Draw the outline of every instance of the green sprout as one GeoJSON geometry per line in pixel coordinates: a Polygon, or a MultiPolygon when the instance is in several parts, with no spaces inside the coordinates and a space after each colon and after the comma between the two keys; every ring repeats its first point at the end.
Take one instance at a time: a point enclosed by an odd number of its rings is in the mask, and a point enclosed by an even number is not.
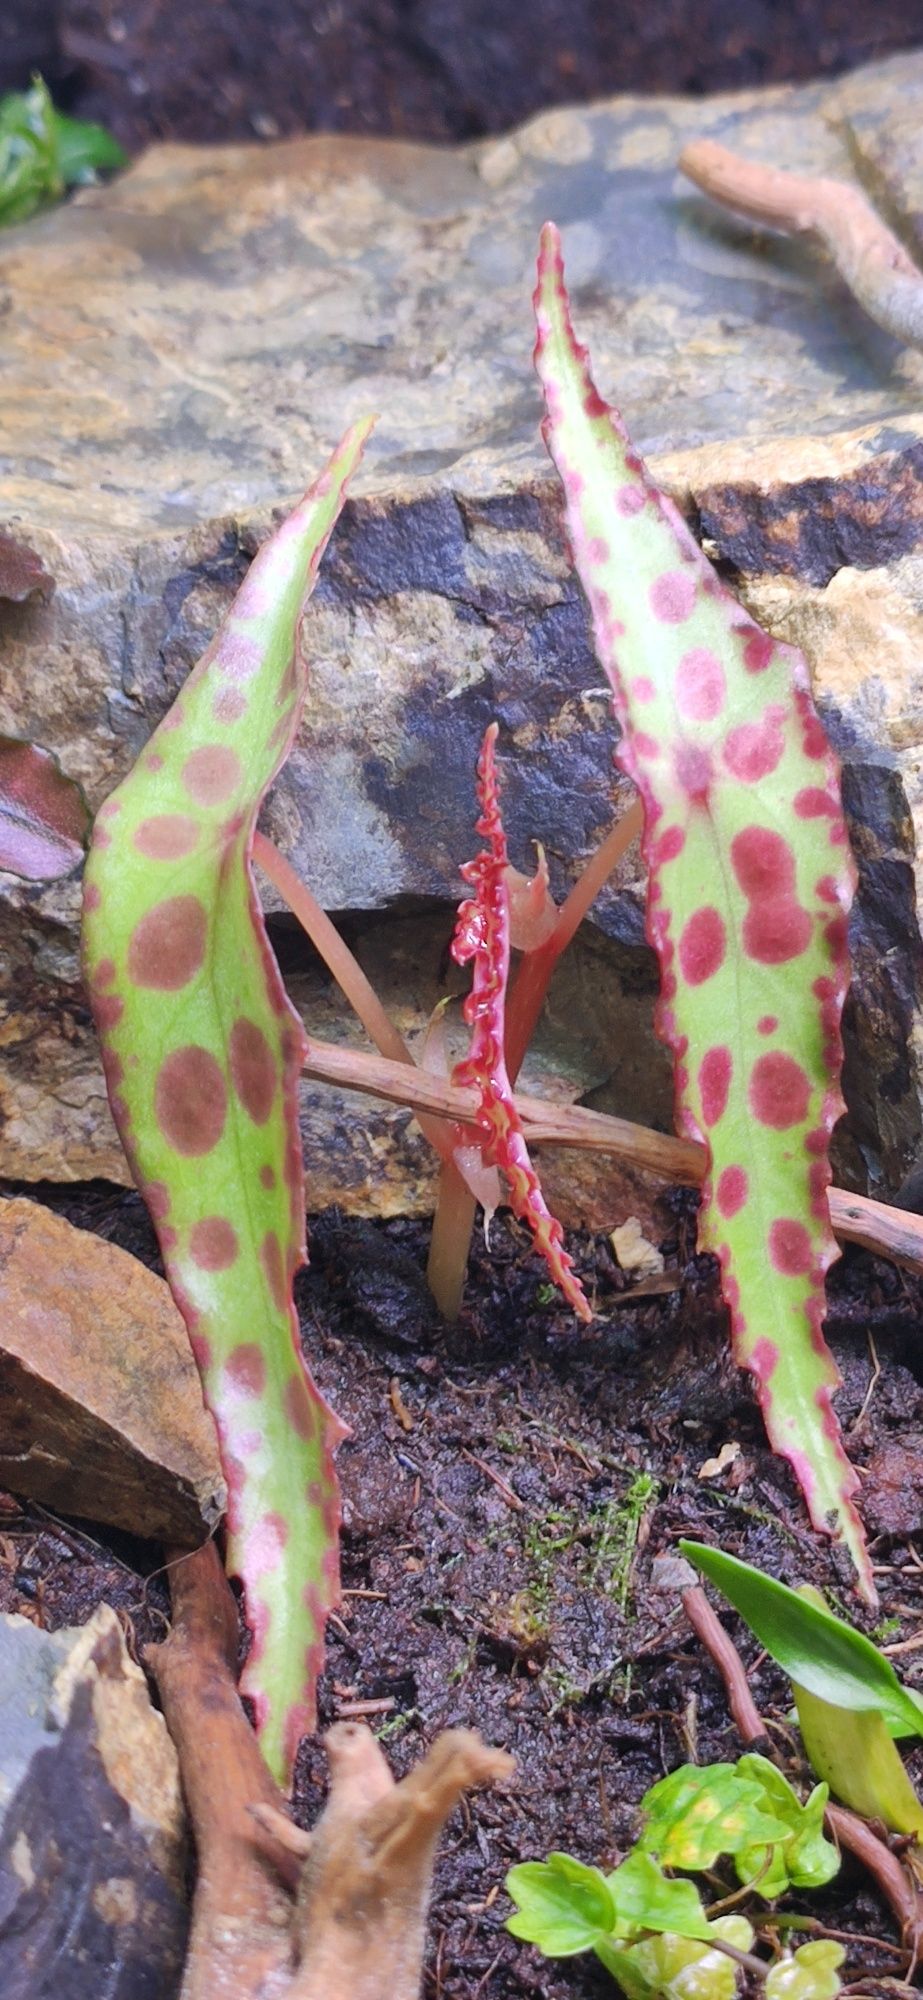
{"type": "Polygon", "coordinates": [[[99,125],[75,120],[55,110],[45,82],[37,75],[26,92],[6,94],[0,101],[0,226],[23,221],[42,207],[61,198],[69,187],[92,183],[100,172],[115,171],[127,165],[127,157],[119,143],[99,125]]]}

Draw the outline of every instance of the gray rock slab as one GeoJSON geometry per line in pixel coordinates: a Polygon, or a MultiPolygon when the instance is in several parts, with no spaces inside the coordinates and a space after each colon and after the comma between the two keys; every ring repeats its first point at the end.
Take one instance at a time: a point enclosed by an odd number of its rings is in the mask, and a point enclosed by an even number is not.
{"type": "MultiPolygon", "coordinates": [[[[329,908],[387,922],[424,907],[447,926],[461,861],[473,851],[472,773],[483,726],[498,716],[511,852],[522,867],[541,838],[560,893],[627,795],[611,763],[616,737],[562,534],[557,489],[540,443],[529,301],[538,228],[547,215],[561,223],[574,304],[603,389],[619,401],[641,447],[757,609],[803,637],[828,725],[844,759],[864,888],[854,925],[857,975],[850,1025],[854,1113],[843,1165],[859,1185],[894,1188],[921,1144],[918,1048],[920,973],[914,873],[923,806],[919,694],[897,711],[886,662],[895,649],[910,682],[922,608],[917,568],[923,463],[923,363],[866,320],[818,250],[762,234],[712,209],[674,167],[684,140],[705,133],[757,158],[869,182],[913,243],[921,193],[913,141],[923,107],[923,55],[906,55],[835,83],[691,101],[619,99],[593,108],[545,113],[511,136],[453,150],[320,136],[267,147],[154,148],[121,180],[0,239],[4,342],[0,365],[0,525],[20,526],[57,581],[51,601],[0,607],[0,727],[53,748],[96,806],[123,774],[211,635],[256,545],[351,418],[371,407],[382,413],[366,464],[332,543],[305,626],[313,684],[301,739],[268,807],[267,826],[329,908]],[[875,640],[881,596],[888,600],[887,649],[875,640]]],[[[12,969],[4,990],[3,1171],[25,1176],[125,1175],[105,1103],[76,964],[76,884],[27,889],[0,879],[0,935],[12,969]]],[[[648,1062],[651,980],[636,859],[602,897],[594,920],[618,988],[613,1048],[637,1020],[635,1114],[663,1121],[664,1065],[648,1062]]],[[[305,1115],[333,1134],[342,1106],[314,1090],[305,1115]]],[[[575,1095],[605,1090],[607,1081],[570,1051],[575,1095]]],[[[384,1113],[375,1158],[393,1160],[394,1118],[384,1113]]],[[[375,1207],[375,1164],[359,1205],[375,1207]]],[[[339,1197],[354,1199],[351,1166],[339,1197]]]]}

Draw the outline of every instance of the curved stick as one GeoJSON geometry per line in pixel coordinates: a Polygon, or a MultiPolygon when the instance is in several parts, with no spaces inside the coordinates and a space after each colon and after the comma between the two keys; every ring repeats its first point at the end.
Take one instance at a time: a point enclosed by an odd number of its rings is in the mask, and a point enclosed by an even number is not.
{"type": "Polygon", "coordinates": [[[902,343],[923,347],[923,274],[859,190],[831,178],[802,176],[746,159],[714,141],[702,139],[687,145],[679,156],[679,169],[710,197],[751,220],[790,233],[810,233],[821,241],[847,286],[870,317],[902,343]]]}

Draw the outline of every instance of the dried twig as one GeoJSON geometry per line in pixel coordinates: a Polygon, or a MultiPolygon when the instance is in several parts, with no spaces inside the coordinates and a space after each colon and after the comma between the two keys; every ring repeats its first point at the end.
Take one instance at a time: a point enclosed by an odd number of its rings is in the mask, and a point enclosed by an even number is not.
{"type": "MultiPolygon", "coordinates": [[[[674,1184],[698,1186],[705,1174],[706,1150],[693,1142],[665,1135],[622,1119],[574,1105],[560,1105],[517,1093],[515,1100],[529,1145],[552,1143],[611,1154],[674,1184]]],[[[460,1089],[416,1066],[395,1063],[367,1052],[310,1039],[304,1069],[307,1076],[378,1097],[435,1116],[471,1124],[476,1108],[476,1093],[460,1089]]],[[[830,1221],[838,1236],[870,1250],[915,1273],[923,1272],[923,1217],[834,1187],[829,1190],[830,1221]]]]}
{"type": "Polygon", "coordinates": [[[753,1700],[745,1667],[735,1646],[722,1625],[701,1587],[692,1585],[682,1593],[682,1605],[688,1621],[709,1654],[723,1679],[732,1716],[746,1749],[767,1743],[767,1730],[753,1700]]]}
{"type": "Polygon", "coordinates": [[[840,275],[869,316],[899,340],[914,346],[923,346],[923,275],[859,189],[829,178],[807,177],[746,159],[712,140],[698,140],[683,148],[678,167],[709,196],[754,221],[790,233],[810,233],[823,243],[840,275]]]}

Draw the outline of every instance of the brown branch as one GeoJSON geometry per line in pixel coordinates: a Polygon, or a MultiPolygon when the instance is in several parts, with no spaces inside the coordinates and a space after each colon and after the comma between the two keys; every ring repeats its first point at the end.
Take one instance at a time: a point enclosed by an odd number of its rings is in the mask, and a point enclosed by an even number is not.
{"type": "MultiPolygon", "coordinates": [[[[672,1183],[695,1186],[703,1181],[706,1159],[704,1147],[581,1106],[558,1105],[517,1092],[515,1099],[529,1146],[551,1143],[613,1154],[672,1183]]],[[[476,1092],[460,1089],[414,1065],[396,1064],[366,1052],[311,1039],[304,1068],[307,1076],[394,1102],[423,1113],[470,1124],[476,1112],[476,1092]]],[[[830,1222],[837,1236],[883,1256],[914,1273],[923,1272],[923,1217],[832,1186],[829,1191],[830,1222]]]]}
{"type": "Polygon", "coordinates": [[[679,169],[710,197],[752,220],[789,233],[811,233],[823,243],[841,277],[867,313],[896,338],[913,346],[923,346],[923,275],[859,189],[829,178],[806,177],[741,157],[713,140],[699,140],[685,147],[679,158],[679,169]]]}
{"type": "MultiPolygon", "coordinates": [[[[835,1840],[863,1864],[897,1919],[903,1944],[914,1965],[923,1950],[923,1894],[892,1851],[860,1816],[841,1806],[828,1804],[825,1810],[825,1827],[835,1840]]],[[[754,1742],[754,1729],[765,1738],[763,1724],[750,1694],[746,1668],[731,1638],[720,1623],[702,1590],[696,1585],[682,1593],[683,1612],[721,1675],[735,1724],[747,1748],[754,1742]]]]}
{"type": "Polygon", "coordinates": [[[700,1586],[691,1586],[682,1593],[682,1603],[688,1622],[711,1658],[723,1680],[733,1720],[745,1747],[749,1749],[767,1743],[767,1730],[751,1696],[746,1669],[736,1648],[700,1586]]]}
{"type": "Polygon", "coordinates": [[[293,1906],[268,1849],[261,1843],[251,1807],[256,1803],[278,1810],[283,1802],[270,1777],[237,1694],[238,1611],[213,1543],[192,1554],[168,1553],[174,1623],[166,1640],[147,1649],[146,1659],[158,1683],[167,1724],[179,1754],[181,1777],[193,1830],[198,1864],[190,1943],[180,2000],[249,2000],[249,1996],[282,1994],[291,1956],[289,1932],[293,1906]]]}
{"type": "Polygon", "coordinates": [[[181,2000],[382,2000],[418,2000],[426,1913],[436,1843],[443,1822],[465,1789],[505,1778],[513,1771],[512,1759],[467,1730],[445,1732],[409,1776],[396,1786],[381,1750],[365,1724],[339,1722],[325,1738],[332,1772],[329,1799],[313,1833],[307,1835],[289,1821],[236,1693],[238,1611],[212,1543],[193,1555],[169,1556],[174,1621],[167,1640],[146,1650],[176,1749],[197,1852],[198,1872],[181,2000]]]}
{"type": "Polygon", "coordinates": [[[825,1825],[840,1847],[844,1848],[863,1864],[891,1909],[899,1926],[902,1943],[915,1964],[919,1961],[923,1947],[923,1896],[897,1857],[857,1814],[840,1806],[828,1804],[825,1813],[825,1825]]]}
{"type": "Polygon", "coordinates": [[[332,1773],[328,1803],[311,1839],[294,1921],[298,1968],[290,2000],[407,2000],[418,2000],[426,1914],[438,1832],[465,1789],[500,1781],[512,1774],[513,1760],[502,1751],[487,1749],[476,1734],[463,1729],[444,1732],[421,1762],[396,1786],[379,1745],[364,1724],[339,1723],[325,1739],[332,1773]]]}

